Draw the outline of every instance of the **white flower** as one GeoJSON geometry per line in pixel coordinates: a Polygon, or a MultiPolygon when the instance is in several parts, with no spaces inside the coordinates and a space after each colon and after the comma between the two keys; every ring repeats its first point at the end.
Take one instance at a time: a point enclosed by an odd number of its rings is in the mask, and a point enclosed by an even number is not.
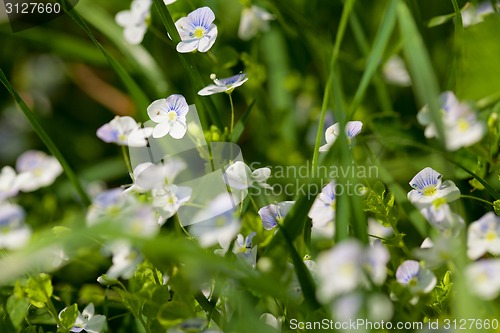
{"type": "Polygon", "coordinates": [[[11,166],[6,166],[1,169],[0,175],[0,203],[6,199],[16,196],[18,192],[17,176],[16,172],[11,166]]]}
{"type": "Polygon", "coordinates": [[[416,257],[424,261],[426,267],[432,269],[437,268],[451,260],[456,249],[455,239],[440,236],[435,243],[429,238],[424,239],[424,240],[419,248],[413,251],[416,257]]]}
{"type": "Polygon", "coordinates": [[[332,317],[339,322],[344,322],[355,321],[360,318],[367,319],[375,322],[388,321],[392,318],[393,312],[393,305],[389,298],[385,294],[380,293],[365,295],[359,292],[355,292],[339,297],[332,305],[332,317]]]}
{"type": "MultiPolygon", "coordinates": [[[[495,10],[492,5],[492,3],[488,1],[480,2],[477,7],[468,3],[463,10],[461,14],[462,18],[463,26],[466,27],[477,24],[483,22],[484,17],[495,12],[495,10]]],[[[500,5],[497,4],[497,7],[500,8],[500,5]]]]}
{"type": "Polygon", "coordinates": [[[18,158],[16,162],[16,167],[18,174],[18,178],[17,183],[20,190],[26,192],[34,191],[38,189],[52,184],[55,180],[63,171],[62,167],[56,158],[47,155],[43,152],[39,151],[27,151],[18,158]]]}
{"type": "Polygon", "coordinates": [[[105,274],[107,278],[114,280],[119,279],[117,278],[129,279],[133,276],[135,271],[137,267],[143,260],[143,259],[139,251],[126,241],[116,241],[107,248],[106,250],[111,252],[113,256],[112,260],[113,264],[112,265],[105,274]]]}
{"type": "MultiPolygon", "coordinates": [[[[327,143],[319,148],[319,152],[325,152],[329,150],[336,140],[340,133],[340,123],[335,123],[335,124],[327,128],[325,132],[325,139],[327,143]]],[[[361,132],[363,124],[359,121],[349,121],[346,125],[345,132],[347,136],[349,144],[351,140],[361,132]]]]}
{"type": "MultiPolygon", "coordinates": [[[[257,251],[257,246],[252,247],[252,240],[256,233],[252,231],[246,238],[242,234],[238,234],[233,246],[232,252],[239,258],[246,262],[253,267],[257,266],[256,265],[257,251]]],[[[225,249],[220,249],[215,251],[215,253],[224,256],[228,249],[225,249]]]]}
{"type": "Polygon", "coordinates": [[[184,186],[169,185],[159,189],[154,189],[152,192],[153,199],[152,206],[160,209],[160,214],[163,218],[165,220],[171,217],[178,211],[182,204],[183,204],[190,200],[192,192],[192,188],[184,186]]]}
{"type": "Polygon", "coordinates": [[[203,7],[195,10],[184,17],[176,21],[175,25],[179,33],[181,39],[176,48],[179,53],[188,53],[197,50],[201,52],[206,52],[214,45],[218,32],[217,28],[213,22],[215,19],[215,15],[209,7],[203,7]]]}
{"type": "Polygon", "coordinates": [[[494,212],[488,212],[479,219],[470,224],[468,230],[468,234],[467,245],[468,249],[467,253],[469,257],[474,260],[477,259],[488,252],[495,255],[500,254],[500,217],[496,216],[494,212]]]}
{"type": "Polygon", "coordinates": [[[409,183],[413,189],[408,194],[408,200],[412,203],[422,208],[431,204],[437,199],[443,198],[448,202],[458,199],[460,196],[460,191],[453,182],[449,180],[442,182],[442,175],[428,166],[414,176],[409,183]]]}
{"type": "Polygon", "coordinates": [[[253,5],[250,7],[244,7],[241,14],[241,18],[239,27],[238,32],[238,37],[243,40],[249,40],[255,36],[259,31],[265,31],[269,30],[269,21],[274,20],[275,17],[264,9],[258,6],[253,5]]]}
{"type": "Polygon", "coordinates": [[[262,220],[263,225],[264,229],[269,230],[273,229],[280,223],[282,223],[286,215],[289,211],[295,202],[293,201],[286,201],[275,204],[271,204],[267,206],[260,208],[258,212],[262,220]]]}
{"type": "Polygon", "coordinates": [[[396,272],[396,278],[399,283],[403,285],[408,287],[412,293],[429,293],[436,286],[437,280],[434,274],[430,271],[420,266],[419,262],[414,260],[406,260],[399,266],[396,272]]]}
{"type": "Polygon", "coordinates": [[[381,285],[385,281],[387,273],[386,265],[389,259],[389,253],[382,244],[378,243],[364,249],[358,240],[347,240],[335,246],[328,251],[321,253],[317,260],[318,268],[318,273],[319,287],[317,291],[317,296],[320,301],[326,303],[338,295],[352,291],[358,287],[363,285],[368,286],[370,281],[377,285],[381,285]]]}
{"type": "Polygon", "coordinates": [[[326,226],[330,222],[334,221],[335,217],[336,196],[335,193],[335,184],[333,181],[323,187],[322,191],[315,200],[307,216],[312,219],[312,223],[313,227],[321,228],[326,226]]]}
{"type": "Polygon", "coordinates": [[[498,278],[500,275],[500,259],[484,259],[479,261],[472,263],[466,267],[465,274],[468,281],[469,288],[473,293],[486,300],[492,300],[496,298],[500,291],[500,279],[498,278]]]}
{"type": "MultiPolygon", "coordinates": [[[[466,147],[475,144],[481,140],[485,133],[485,124],[477,119],[476,114],[469,104],[464,103],[460,103],[452,92],[448,91],[440,95],[441,103],[441,115],[444,128],[444,132],[446,140],[446,149],[450,151],[454,151],[462,147],[466,147]]],[[[427,138],[438,137],[437,129],[432,119],[429,108],[426,106],[421,109],[417,115],[417,121],[426,127],[424,134],[427,138]]]]}
{"type": "Polygon", "coordinates": [[[100,127],[97,131],[97,136],[102,140],[108,143],[115,143],[119,145],[124,145],[132,147],[145,147],[148,143],[147,138],[151,136],[153,129],[148,127],[146,128],[141,128],[141,125],[136,122],[132,117],[126,116],[121,117],[117,115],[114,119],[100,127]]]}
{"type": "Polygon", "coordinates": [[[280,332],[281,332],[281,319],[282,318],[278,319],[273,315],[269,313],[265,313],[260,316],[260,320],[264,322],[267,325],[271,327],[280,332]]]}
{"type": "Polygon", "coordinates": [[[151,120],[157,124],[154,129],[152,134],[154,138],[161,138],[168,134],[169,134],[176,139],[181,139],[185,134],[187,130],[186,121],[186,116],[189,110],[189,107],[185,99],[182,95],[174,94],[165,99],[160,99],[155,101],[147,108],[147,112],[151,120]]]}
{"type": "Polygon", "coordinates": [[[29,240],[31,236],[31,230],[24,222],[25,213],[21,207],[17,205],[6,203],[0,203],[0,248],[11,249],[16,249],[25,245],[29,240]]]}
{"type": "Polygon", "coordinates": [[[393,235],[394,233],[393,229],[391,227],[387,227],[383,226],[380,222],[373,218],[368,218],[368,231],[370,242],[372,243],[380,241],[379,237],[380,238],[387,238],[393,235]]]}
{"type": "Polygon", "coordinates": [[[394,54],[384,65],[383,70],[383,74],[386,81],[392,84],[405,87],[411,86],[412,82],[404,62],[402,58],[394,54]]]}
{"type": "Polygon", "coordinates": [[[232,189],[240,190],[244,190],[256,186],[266,188],[271,188],[271,186],[265,182],[270,176],[271,171],[270,168],[261,168],[257,169],[252,172],[250,168],[243,162],[239,161],[236,161],[225,170],[223,177],[224,182],[228,184],[232,189]]]}
{"type": "Polygon", "coordinates": [[[211,203],[193,219],[203,221],[191,225],[189,228],[189,232],[194,236],[198,238],[199,242],[202,247],[209,247],[218,244],[224,249],[229,248],[229,244],[236,236],[240,230],[241,224],[239,220],[234,216],[234,209],[233,198],[227,193],[222,193],[215,198],[211,203]]]}
{"type": "Polygon", "coordinates": [[[216,74],[211,74],[210,78],[214,81],[215,84],[212,84],[202,89],[198,93],[198,95],[205,96],[223,92],[230,93],[236,88],[244,84],[248,79],[245,73],[241,73],[227,78],[217,79],[216,74]]]}
{"type": "MultiPolygon", "coordinates": [[[[72,332],[80,332],[84,331],[88,333],[99,333],[103,330],[106,323],[106,317],[102,315],[95,315],[95,311],[93,303],[89,303],[85,308],[81,314],[79,311],[75,322],[69,331],[72,332]]],[[[68,309],[66,308],[59,313],[59,319],[62,313],[68,309]]]]}
{"type": "Polygon", "coordinates": [[[122,188],[117,188],[108,190],[101,193],[95,197],[87,213],[87,225],[91,226],[97,223],[100,219],[107,218],[114,218],[118,217],[122,215],[126,207],[131,203],[132,197],[124,194],[122,188]]]}
{"type": "Polygon", "coordinates": [[[126,41],[131,44],[136,45],[141,43],[147,30],[148,22],[150,15],[150,8],[152,4],[152,0],[136,0],[132,1],[130,10],[125,10],[116,14],[115,19],[117,24],[124,28],[123,34],[126,41]]]}
{"type": "Polygon", "coordinates": [[[463,218],[459,215],[452,212],[449,206],[446,202],[438,202],[441,200],[438,200],[420,210],[422,214],[427,220],[431,225],[442,231],[453,233],[460,230],[465,224],[463,218]]]}
{"type": "Polygon", "coordinates": [[[168,158],[156,164],[149,162],[140,164],[134,169],[133,173],[135,182],[133,188],[139,192],[146,192],[153,189],[160,189],[167,185],[172,185],[177,175],[185,169],[187,165],[184,161],[178,158],[172,157],[173,158],[168,158]]]}
{"type": "Polygon", "coordinates": [[[165,5],[169,5],[174,3],[178,0],[163,0],[165,4],[165,5]]]}

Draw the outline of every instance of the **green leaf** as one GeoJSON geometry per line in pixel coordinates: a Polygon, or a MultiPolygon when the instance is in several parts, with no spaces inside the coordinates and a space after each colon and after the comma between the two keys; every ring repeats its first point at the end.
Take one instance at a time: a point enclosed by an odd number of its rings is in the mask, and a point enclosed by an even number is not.
{"type": "Polygon", "coordinates": [[[493,203],[493,207],[496,214],[496,215],[500,215],[500,200],[495,200],[493,203]]]}
{"type": "Polygon", "coordinates": [[[393,194],[387,191],[385,185],[381,181],[377,181],[369,191],[366,198],[366,205],[364,209],[365,211],[373,213],[375,218],[385,227],[390,227],[397,222],[398,216],[396,207],[394,206],[395,202],[395,199],[393,194]]]}
{"type": "Polygon", "coordinates": [[[63,310],[60,314],[59,318],[62,325],[66,328],[71,328],[75,322],[78,314],[78,307],[76,303],[69,306],[63,310]]]}
{"type": "Polygon", "coordinates": [[[174,300],[169,302],[164,302],[159,308],[157,318],[159,322],[163,325],[167,326],[171,326],[179,323],[186,319],[193,317],[192,306],[188,305],[183,302],[174,300]]]}
{"type": "Polygon", "coordinates": [[[431,28],[434,27],[438,26],[450,21],[455,17],[455,13],[452,13],[444,15],[434,17],[430,19],[427,25],[427,27],[431,28]]]}
{"type": "Polygon", "coordinates": [[[30,277],[27,282],[25,289],[25,291],[28,296],[30,303],[39,308],[43,308],[50,298],[53,292],[53,288],[51,278],[48,274],[42,273],[37,276],[30,277]]]}
{"type": "Polygon", "coordinates": [[[10,296],[7,300],[6,307],[10,319],[13,325],[17,327],[22,323],[27,313],[29,305],[29,301],[24,297],[20,297],[14,294],[10,296]]]}

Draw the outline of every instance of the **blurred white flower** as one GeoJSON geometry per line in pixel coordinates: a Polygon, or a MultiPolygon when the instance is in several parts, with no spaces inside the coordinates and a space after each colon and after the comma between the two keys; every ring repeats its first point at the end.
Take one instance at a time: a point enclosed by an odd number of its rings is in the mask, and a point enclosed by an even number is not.
{"type": "Polygon", "coordinates": [[[286,201],[275,204],[271,204],[266,206],[259,209],[258,213],[261,217],[264,229],[269,230],[273,229],[280,223],[282,223],[285,217],[295,202],[293,201],[286,201]]]}
{"type": "Polygon", "coordinates": [[[479,219],[480,220],[475,221],[469,225],[468,230],[467,245],[468,249],[467,253],[469,257],[474,260],[477,259],[488,252],[495,255],[500,254],[500,217],[493,212],[488,212],[479,219]]]}
{"type": "Polygon", "coordinates": [[[214,81],[215,84],[212,84],[202,89],[198,92],[198,95],[205,96],[223,92],[230,94],[236,88],[244,84],[248,79],[245,73],[241,73],[227,78],[218,79],[215,74],[211,74],[210,78],[214,81]]]}
{"type": "Polygon", "coordinates": [[[123,35],[126,41],[131,44],[136,45],[141,43],[147,30],[149,18],[150,18],[150,8],[152,4],[152,0],[133,0],[131,4],[130,10],[121,11],[115,15],[115,20],[117,24],[124,28],[123,35]]]}
{"type": "Polygon", "coordinates": [[[148,115],[153,122],[157,123],[152,134],[154,138],[161,138],[168,134],[175,139],[179,139],[183,138],[187,130],[186,121],[186,116],[189,110],[189,107],[184,97],[178,94],[174,94],[165,99],[160,99],[153,102],[148,106],[147,111],[148,115]]]}
{"type": "Polygon", "coordinates": [[[43,152],[30,150],[22,154],[16,161],[16,168],[18,173],[17,184],[20,190],[24,192],[31,192],[43,187],[51,185],[55,180],[63,171],[62,167],[56,158],[49,156],[43,152]]]}
{"type": "Polygon", "coordinates": [[[379,237],[380,238],[387,238],[393,235],[394,233],[393,229],[391,227],[387,227],[383,226],[380,222],[373,218],[368,218],[368,231],[370,242],[372,243],[380,241],[379,237]]]}
{"type": "Polygon", "coordinates": [[[9,166],[4,166],[0,172],[0,202],[12,197],[16,196],[18,192],[17,176],[16,172],[13,168],[9,166]]]}
{"type": "Polygon", "coordinates": [[[454,238],[443,237],[441,236],[434,242],[429,238],[424,239],[424,240],[419,248],[412,251],[416,257],[424,262],[426,267],[430,269],[438,268],[446,263],[453,258],[454,253],[456,252],[456,248],[455,243],[456,239],[454,238]]]}
{"type": "Polygon", "coordinates": [[[335,219],[336,198],[335,191],[335,182],[331,182],[322,188],[322,192],[318,195],[313,204],[307,216],[312,219],[312,223],[313,227],[319,228],[323,228],[330,222],[334,221],[335,219]]]}
{"type": "MultiPolygon", "coordinates": [[[[252,247],[252,240],[256,233],[252,231],[246,238],[242,234],[238,234],[233,246],[232,252],[239,258],[246,262],[250,265],[255,268],[256,264],[257,254],[257,246],[252,247]]],[[[220,249],[215,251],[216,254],[223,256],[227,252],[228,248],[224,249],[220,249]]]]}
{"type": "Polygon", "coordinates": [[[133,174],[135,182],[132,187],[139,192],[146,192],[155,189],[160,189],[167,185],[173,185],[174,181],[178,174],[186,168],[186,163],[182,160],[175,157],[171,157],[163,160],[155,164],[148,162],[140,164],[134,168],[133,174]]]}
{"type": "MultiPolygon", "coordinates": [[[[448,91],[440,95],[441,103],[441,115],[444,128],[444,132],[446,140],[446,149],[450,151],[454,151],[462,147],[470,146],[480,141],[485,133],[485,126],[483,122],[477,119],[476,113],[468,103],[460,103],[452,92],[448,91]]],[[[421,109],[417,115],[417,119],[421,125],[426,126],[424,134],[427,138],[438,137],[437,129],[432,119],[429,108],[426,106],[421,109]]]]}
{"type": "Polygon", "coordinates": [[[252,172],[249,166],[244,163],[240,161],[236,161],[226,169],[223,175],[223,181],[233,189],[240,190],[244,190],[250,187],[254,187],[271,188],[271,186],[265,182],[270,176],[271,172],[271,168],[261,168],[257,169],[252,172]]]}
{"type": "Polygon", "coordinates": [[[238,31],[238,37],[243,40],[247,41],[254,37],[259,31],[269,31],[269,21],[276,19],[272,14],[268,12],[264,9],[255,5],[250,6],[252,7],[244,7],[242,11],[241,16],[240,23],[238,31]]]}
{"type": "Polygon", "coordinates": [[[181,53],[188,53],[197,50],[200,52],[207,52],[214,44],[218,34],[217,26],[213,22],[215,19],[215,15],[209,7],[203,7],[195,10],[184,17],[176,21],[175,25],[179,33],[181,40],[177,45],[176,50],[181,53]]]}
{"type": "MultiPolygon", "coordinates": [[[[382,293],[370,294],[366,295],[360,292],[355,292],[341,296],[332,303],[332,317],[339,322],[346,322],[355,321],[360,318],[367,319],[375,322],[388,321],[392,318],[393,312],[393,307],[392,303],[388,297],[382,293]]],[[[357,332],[363,332],[363,328],[358,328],[357,332]]]]}
{"type": "Polygon", "coordinates": [[[352,291],[361,286],[369,285],[370,281],[377,285],[381,285],[385,281],[387,273],[386,265],[389,259],[389,253],[382,244],[376,243],[372,246],[364,248],[358,240],[348,240],[338,244],[329,250],[320,254],[317,261],[318,271],[318,282],[317,297],[322,303],[327,303],[336,296],[352,291]]]}
{"type": "MultiPolygon", "coordinates": [[[[93,303],[89,303],[85,308],[81,314],[79,311],[75,322],[69,331],[75,333],[84,331],[88,333],[99,333],[103,330],[106,323],[106,317],[103,315],[95,315],[95,311],[93,303]]],[[[62,313],[68,309],[64,308],[59,314],[59,318],[61,318],[62,313]]]]}
{"type": "Polygon", "coordinates": [[[412,82],[404,62],[402,58],[396,55],[394,55],[385,63],[382,70],[385,80],[389,83],[400,86],[406,87],[411,86],[412,82]]]}
{"type": "MultiPolygon", "coordinates": [[[[465,6],[461,14],[462,18],[463,26],[467,27],[483,22],[484,17],[495,12],[495,10],[492,5],[492,3],[488,1],[484,1],[475,6],[473,4],[469,3],[465,6]]],[[[497,4],[497,7],[500,8],[500,5],[497,4]]]]}
{"type": "Polygon", "coordinates": [[[275,316],[269,313],[263,313],[260,318],[260,320],[267,324],[269,326],[275,329],[279,332],[281,332],[281,319],[276,318],[275,316]]]}
{"type": "Polygon", "coordinates": [[[442,232],[447,232],[453,234],[455,234],[465,226],[465,222],[461,216],[457,214],[452,212],[449,206],[446,202],[438,202],[441,200],[438,200],[420,210],[421,213],[432,226],[435,227],[442,232]]]}
{"type": "Polygon", "coordinates": [[[130,279],[134,274],[137,267],[143,260],[143,258],[137,249],[134,248],[128,241],[120,240],[121,241],[116,241],[106,247],[103,251],[109,251],[112,255],[112,265],[105,274],[107,278],[114,280],[121,278],[126,279],[130,279]]]}
{"type": "Polygon", "coordinates": [[[24,219],[25,215],[24,211],[20,206],[8,203],[0,203],[0,248],[9,249],[16,249],[25,245],[29,240],[31,236],[31,228],[24,223],[24,219]]]}
{"type": "Polygon", "coordinates": [[[496,298],[500,291],[500,279],[498,278],[500,275],[500,259],[484,259],[470,264],[466,268],[465,273],[470,290],[475,294],[485,300],[491,300],[496,298]]]}
{"type": "Polygon", "coordinates": [[[152,190],[153,201],[152,203],[153,207],[160,209],[160,214],[163,218],[165,220],[173,216],[178,211],[182,204],[183,204],[190,200],[192,192],[192,188],[184,186],[169,185],[162,188],[152,190]]]}
{"type": "MultiPolygon", "coordinates": [[[[325,132],[325,136],[326,144],[320,147],[319,150],[321,152],[325,152],[329,150],[334,143],[338,137],[340,133],[340,123],[336,123],[331,126],[327,128],[325,132]]],[[[346,125],[345,132],[347,136],[349,144],[351,143],[351,140],[361,132],[363,124],[359,121],[349,121],[346,125]]]]}
{"type": "Polygon", "coordinates": [[[115,143],[119,145],[123,145],[133,147],[145,147],[148,143],[147,138],[152,135],[153,129],[148,127],[142,128],[132,117],[126,116],[115,116],[114,119],[100,127],[97,131],[97,137],[108,143],[115,143]]]}
{"type": "Polygon", "coordinates": [[[414,176],[409,183],[413,189],[408,194],[408,200],[415,205],[421,208],[423,208],[433,203],[437,199],[443,198],[448,202],[454,201],[460,197],[460,191],[453,182],[449,180],[442,182],[442,175],[428,166],[414,176]]]}
{"type": "Polygon", "coordinates": [[[189,231],[194,237],[198,238],[199,242],[202,247],[208,247],[219,244],[221,248],[225,249],[229,248],[230,242],[234,240],[241,228],[241,222],[234,215],[234,206],[232,197],[227,193],[222,193],[215,198],[208,206],[195,216],[194,220],[202,220],[202,221],[189,226],[189,231]],[[206,218],[199,218],[201,217],[208,217],[206,218]]]}
{"type": "Polygon", "coordinates": [[[399,283],[403,285],[408,287],[411,292],[415,294],[425,293],[429,293],[436,286],[437,280],[434,274],[429,270],[422,267],[421,266],[418,261],[412,260],[406,260],[399,266],[396,272],[396,278],[399,283]]]}
{"type": "Polygon", "coordinates": [[[114,189],[106,190],[98,195],[94,198],[92,203],[88,210],[87,215],[87,225],[91,226],[97,223],[100,219],[109,218],[115,218],[121,216],[124,212],[126,207],[128,207],[131,202],[132,196],[125,195],[120,187],[114,189]]]}

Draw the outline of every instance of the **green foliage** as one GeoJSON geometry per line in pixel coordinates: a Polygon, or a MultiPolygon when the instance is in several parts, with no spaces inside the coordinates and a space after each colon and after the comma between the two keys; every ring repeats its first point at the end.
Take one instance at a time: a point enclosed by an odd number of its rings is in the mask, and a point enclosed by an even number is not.
{"type": "Polygon", "coordinates": [[[377,220],[385,227],[390,227],[395,226],[398,220],[399,216],[397,208],[395,204],[395,198],[393,194],[387,190],[386,186],[382,182],[378,181],[372,187],[368,188],[368,192],[366,196],[365,211],[372,213],[377,220]]]}
{"type": "Polygon", "coordinates": [[[53,288],[51,278],[48,274],[42,273],[37,276],[32,276],[27,280],[25,288],[25,292],[31,304],[39,308],[44,308],[50,300],[51,296],[52,298],[53,288]]]}

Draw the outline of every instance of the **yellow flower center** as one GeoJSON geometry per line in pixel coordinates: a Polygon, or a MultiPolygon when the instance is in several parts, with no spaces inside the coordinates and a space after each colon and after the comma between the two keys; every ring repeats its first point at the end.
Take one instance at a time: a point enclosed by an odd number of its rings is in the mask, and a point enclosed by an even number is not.
{"type": "Polygon", "coordinates": [[[462,118],[460,119],[459,119],[457,123],[458,127],[458,129],[462,132],[467,131],[469,129],[470,125],[470,123],[466,120],[462,118]]]}
{"type": "Polygon", "coordinates": [[[418,279],[415,277],[413,277],[413,278],[409,280],[408,285],[410,287],[414,287],[418,285],[418,279]]]}
{"type": "Polygon", "coordinates": [[[434,186],[426,186],[422,191],[423,195],[428,196],[432,196],[436,194],[437,190],[438,189],[434,186]]]}
{"type": "Polygon", "coordinates": [[[121,142],[127,141],[127,139],[126,135],[122,134],[121,133],[118,137],[119,141],[123,141],[121,142]]]}
{"type": "Polygon", "coordinates": [[[489,231],[486,235],[486,240],[491,241],[495,240],[496,238],[496,233],[492,231],[489,231]]]}
{"type": "Polygon", "coordinates": [[[202,38],[205,34],[205,29],[201,27],[198,27],[193,31],[192,36],[199,39],[200,38],[202,38]]]}
{"type": "Polygon", "coordinates": [[[167,114],[168,119],[171,121],[173,121],[177,119],[177,115],[175,111],[169,111],[167,114]]]}

